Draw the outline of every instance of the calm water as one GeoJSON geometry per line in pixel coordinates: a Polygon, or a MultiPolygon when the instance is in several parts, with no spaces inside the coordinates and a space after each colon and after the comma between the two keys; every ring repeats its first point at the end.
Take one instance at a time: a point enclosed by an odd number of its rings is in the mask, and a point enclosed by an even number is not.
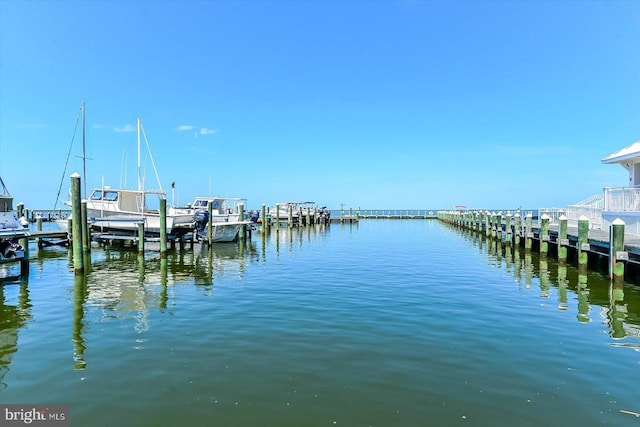
{"type": "Polygon", "coordinates": [[[264,241],[257,232],[246,245],[219,245],[213,250],[171,254],[166,262],[149,252],[142,261],[135,252],[93,250],[91,270],[84,279],[74,278],[67,250],[50,248],[32,255],[29,279],[0,285],[0,403],[68,403],[72,426],[442,426],[461,425],[488,426],[593,425],[640,426],[640,399],[640,293],[637,286],[611,287],[601,274],[578,275],[577,269],[506,249],[479,236],[430,220],[367,220],[355,225],[273,231],[264,241]]]}

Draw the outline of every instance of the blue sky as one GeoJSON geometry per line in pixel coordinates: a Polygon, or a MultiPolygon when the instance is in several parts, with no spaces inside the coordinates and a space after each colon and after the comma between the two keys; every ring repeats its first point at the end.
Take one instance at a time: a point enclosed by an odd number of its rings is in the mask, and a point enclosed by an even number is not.
{"type": "MultiPolygon", "coordinates": [[[[331,208],[394,209],[445,209],[461,204],[476,208],[560,207],[602,192],[602,187],[626,185],[627,171],[616,165],[603,165],[600,159],[640,138],[640,1],[310,1],[151,1],[30,1],[0,0],[0,174],[14,198],[32,209],[52,209],[62,180],[65,196],[71,171],[82,172],[80,128],[71,144],[81,103],[86,101],[87,186],[136,186],[136,119],[140,117],[165,191],[176,182],[175,202],[183,205],[197,195],[221,195],[247,198],[251,207],[291,200],[311,200],[331,208]],[[71,156],[65,178],[62,173],[71,146],[71,156]]],[[[146,187],[158,188],[150,166],[146,167],[146,187]]]]}

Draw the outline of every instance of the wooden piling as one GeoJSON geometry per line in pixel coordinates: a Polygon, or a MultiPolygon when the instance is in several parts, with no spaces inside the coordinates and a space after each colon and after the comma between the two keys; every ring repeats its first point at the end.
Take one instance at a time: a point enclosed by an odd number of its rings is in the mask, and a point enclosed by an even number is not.
{"type": "MultiPolygon", "coordinates": [[[[238,238],[243,242],[246,238],[246,229],[245,225],[242,225],[239,230],[238,234],[238,238]]],[[[239,221],[244,221],[244,204],[240,203],[238,206],[239,217],[239,221]]]]}
{"type": "Polygon", "coordinates": [[[261,221],[262,227],[262,231],[264,232],[268,231],[268,223],[266,215],[266,208],[265,204],[262,204],[261,211],[261,215],[262,223],[261,221]]]}
{"type": "Polygon", "coordinates": [[[568,219],[565,215],[559,216],[559,228],[557,244],[558,244],[558,260],[561,262],[566,262],[567,258],[567,247],[569,246],[568,233],[568,219]]]}
{"type": "Polygon", "coordinates": [[[585,271],[588,263],[588,251],[590,250],[590,246],[588,240],[589,221],[587,217],[583,215],[579,217],[578,224],[578,265],[581,270],[585,271]]]}
{"type": "Polygon", "coordinates": [[[20,267],[21,273],[19,274],[23,277],[29,276],[29,257],[30,259],[29,250],[29,237],[23,237],[19,239],[19,243],[22,247],[24,252],[24,256],[20,261],[20,267]]]}
{"type": "Polygon", "coordinates": [[[532,213],[530,212],[526,215],[525,220],[525,251],[530,250],[532,249],[533,239],[532,217],[532,213]]]}
{"type": "Polygon", "coordinates": [[[166,216],[166,199],[161,197],[159,201],[160,227],[160,252],[161,258],[167,256],[167,239],[166,216]]]}
{"type": "Polygon", "coordinates": [[[505,238],[508,245],[512,245],[512,216],[510,211],[507,211],[506,217],[505,222],[506,220],[506,226],[505,224],[506,230],[506,234],[505,238]]]}
{"type": "Polygon", "coordinates": [[[515,235],[514,242],[516,247],[519,248],[521,243],[521,216],[519,212],[517,212],[514,216],[514,221],[515,235]]]}
{"type": "Polygon", "coordinates": [[[206,228],[207,230],[207,244],[210,248],[212,244],[213,234],[213,229],[212,225],[213,221],[213,202],[208,200],[207,205],[208,216],[206,228]]]}
{"type": "Polygon", "coordinates": [[[489,210],[488,212],[487,210],[485,213],[485,235],[486,237],[490,237],[491,233],[490,214],[489,210]]]}
{"type": "Polygon", "coordinates": [[[549,232],[549,217],[547,214],[543,214],[541,218],[541,223],[539,241],[540,239],[539,246],[539,251],[541,256],[546,256],[548,253],[548,243],[550,239],[549,232]]]}
{"type": "MultiPolygon", "coordinates": [[[[42,217],[38,216],[36,219],[36,227],[37,231],[42,231],[42,217]]],[[[38,248],[42,248],[42,239],[37,237],[36,242],[38,248]]]]}
{"type": "Polygon", "coordinates": [[[82,236],[82,244],[83,251],[86,255],[90,252],[90,238],[88,221],[87,214],[87,202],[82,200],[81,205],[81,212],[82,236]]]}
{"type": "Polygon", "coordinates": [[[624,274],[625,266],[623,262],[624,260],[628,260],[628,255],[624,250],[624,237],[625,225],[624,221],[618,218],[613,221],[610,230],[610,256],[609,271],[610,279],[619,282],[624,281],[624,274]]]}
{"type": "Polygon", "coordinates": [[[138,222],[138,240],[137,242],[138,254],[141,255],[144,253],[144,243],[145,237],[144,226],[144,222],[140,222],[139,224],[138,222]]]}
{"type": "Polygon", "coordinates": [[[72,218],[72,241],[73,255],[74,271],[75,275],[80,275],[84,274],[84,265],[82,244],[83,234],[82,220],[80,175],[77,173],[71,174],[72,218]]]}

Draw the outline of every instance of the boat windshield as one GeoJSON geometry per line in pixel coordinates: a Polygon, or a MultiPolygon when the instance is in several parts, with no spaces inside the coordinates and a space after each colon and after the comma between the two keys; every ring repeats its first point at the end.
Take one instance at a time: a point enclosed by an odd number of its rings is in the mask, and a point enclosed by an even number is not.
{"type": "Polygon", "coordinates": [[[97,200],[116,201],[118,197],[118,193],[115,191],[108,191],[96,190],[91,194],[90,199],[93,200],[97,200]]]}

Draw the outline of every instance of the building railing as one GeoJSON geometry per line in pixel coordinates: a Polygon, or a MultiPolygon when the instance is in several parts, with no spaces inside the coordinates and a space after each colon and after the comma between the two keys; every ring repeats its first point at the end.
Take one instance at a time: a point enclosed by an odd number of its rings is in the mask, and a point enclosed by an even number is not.
{"type": "Polygon", "coordinates": [[[604,209],[608,211],[625,212],[640,212],[640,187],[618,187],[614,188],[604,188],[604,209]]]}

